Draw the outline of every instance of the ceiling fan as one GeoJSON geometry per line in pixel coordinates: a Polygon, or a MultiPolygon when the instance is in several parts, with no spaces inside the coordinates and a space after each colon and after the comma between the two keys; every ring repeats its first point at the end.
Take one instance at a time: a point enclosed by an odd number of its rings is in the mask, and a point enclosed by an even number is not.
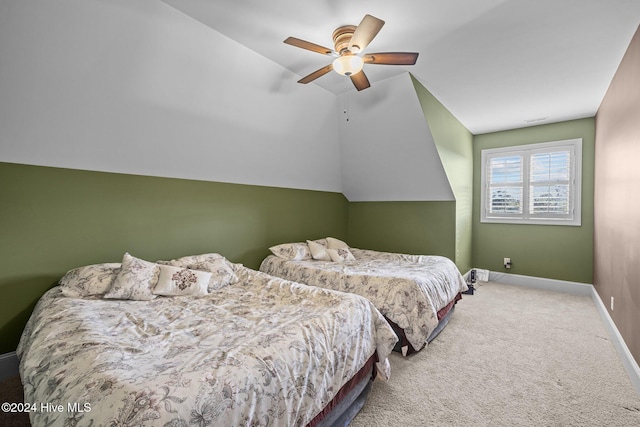
{"type": "Polygon", "coordinates": [[[377,18],[366,14],[358,26],[348,25],[338,27],[332,34],[335,49],[331,49],[303,40],[293,37],[288,37],[284,43],[304,49],[330,56],[336,57],[332,63],[315,71],[299,80],[298,83],[306,84],[328,73],[333,70],[342,75],[349,76],[358,91],[371,87],[369,81],[363,70],[364,64],[395,65],[415,65],[419,53],[401,52],[375,53],[365,54],[364,50],[378,33],[385,22],[377,18]]]}

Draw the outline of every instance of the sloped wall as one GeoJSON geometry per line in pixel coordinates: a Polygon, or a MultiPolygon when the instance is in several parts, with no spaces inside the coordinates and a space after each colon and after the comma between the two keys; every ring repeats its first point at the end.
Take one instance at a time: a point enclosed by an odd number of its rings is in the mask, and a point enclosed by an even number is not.
{"type": "Polygon", "coordinates": [[[469,270],[472,266],[472,222],[473,168],[473,136],[416,78],[412,78],[420,104],[439,155],[455,198],[455,262],[463,273],[469,270]]]}
{"type": "Polygon", "coordinates": [[[296,75],[162,2],[155,0],[71,0],[60,2],[22,0],[2,3],[0,21],[0,161],[91,170],[328,191],[341,191],[338,129],[335,124],[335,96],[314,85],[303,86],[296,83],[296,75]]]}
{"type": "Polygon", "coordinates": [[[453,195],[432,137],[425,121],[409,74],[406,73],[378,82],[369,89],[359,92],[350,91],[338,97],[339,119],[343,192],[349,201],[438,201],[453,200],[453,195]]]}
{"type": "Polygon", "coordinates": [[[349,243],[354,246],[388,251],[442,255],[453,259],[463,272],[471,268],[472,136],[421,84],[407,73],[380,82],[363,92],[343,94],[339,101],[342,108],[341,132],[343,179],[343,192],[349,200],[349,243]]]}

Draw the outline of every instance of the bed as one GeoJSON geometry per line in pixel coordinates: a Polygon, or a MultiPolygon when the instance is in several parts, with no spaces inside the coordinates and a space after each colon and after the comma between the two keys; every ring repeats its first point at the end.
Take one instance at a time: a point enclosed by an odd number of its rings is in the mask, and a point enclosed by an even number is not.
{"type": "Polygon", "coordinates": [[[40,298],[25,328],[17,350],[25,395],[25,410],[29,411],[32,425],[157,426],[234,426],[245,425],[266,426],[345,425],[344,417],[354,417],[374,377],[389,377],[388,356],[398,339],[380,313],[366,298],[284,280],[231,263],[215,253],[152,264],[126,254],[121,263],[101,264],[74,269],[40,298]]]}
{"type": "Polygon", "coordinates": [[[266,257],[261,264],[260,270],[271,275],[315,286],[359,294],[369,299],[386,318],[400,338],[395,350],[407,355],[420,350],[444,328],[453,314],[456,303],[468,287],[455,264],[447,257],[403,254],[352,248],[340,240],[329,237],[314,241],[287,243],[271,247],[272,254],[266,257]]]}

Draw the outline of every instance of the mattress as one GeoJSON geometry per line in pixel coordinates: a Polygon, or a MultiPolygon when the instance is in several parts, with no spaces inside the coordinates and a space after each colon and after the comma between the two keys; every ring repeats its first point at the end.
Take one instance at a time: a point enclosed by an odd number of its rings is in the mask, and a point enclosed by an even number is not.
{"type": "Polygon", "coordinates": [[[339,262],[315,260],[311,259],[295,260],[287,259],[271,254],[261,262],[260,270],[272,275],[315,286],[353,293],[363,296],[370,300],[383,315],[403,330],[406,338],[413,348],[419,350],[427,343],[427,339],[439,324],[438,312],[460,298],[460,293],[468,289],[467,285],[455,264],[447,257],[435,256],[402,254],[350,248],[355,260],[339,262]]]}
{"type": "Polygon", "coordinates": [[[377,360],[378,370],[387,378],[389,374],[388,355],[398,339],[379,311],[367,300],[359,296],[295,283],[236,265],[237,282],[202,296],[158,297],[149,301],[103,299],[98,296],[71,298],[63,295],[59,285],[45,293],[36,306],[23,333],[17,350],[26,403],[51,404],[53,409],[29,411],[32,425],[134,425],[139,426],[238,425],[298,426],[319,423],[318,417],[354,377],[372,360],[377,360]]]}

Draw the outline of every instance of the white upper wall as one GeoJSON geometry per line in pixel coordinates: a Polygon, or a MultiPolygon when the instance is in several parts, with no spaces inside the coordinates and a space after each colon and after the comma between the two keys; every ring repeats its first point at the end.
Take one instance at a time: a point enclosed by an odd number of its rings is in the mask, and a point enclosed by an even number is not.
{"type": "Polygon", "coordinates": [[[70,0],[64,1],[8,0],[0,2],[0,161],[69,168],[338,192],[342,190],[338,127],[336,123],[336,97],[314,85],[299,86],[296,75],[158,0],[70,0]]]}
{"type": "Polygon", "coordinates": [[[405,73],[376,83],[362,92],[349,92],[339,96],[341,149],[343,192],[349,201],[437,201],[454,200],[454,196],[409,74],[405,73]]]}

